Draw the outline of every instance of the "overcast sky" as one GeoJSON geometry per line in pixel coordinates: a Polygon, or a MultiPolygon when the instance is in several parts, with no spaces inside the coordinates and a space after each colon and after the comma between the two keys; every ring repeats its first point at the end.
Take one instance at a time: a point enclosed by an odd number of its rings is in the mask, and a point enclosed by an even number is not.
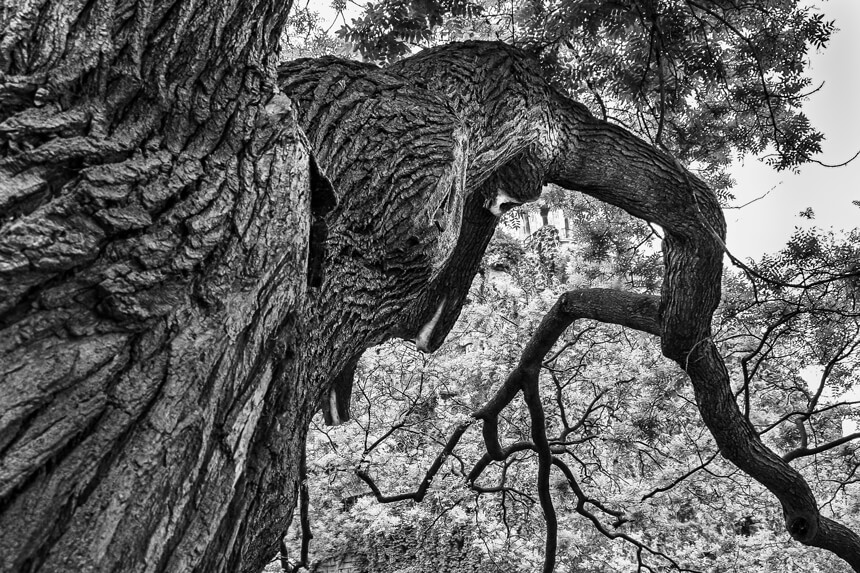
{"type": "MultiPolygon", "coordinates": [[[[778,173],[753,158],[748,158],[732,171],[737,182],[734,192],[739,206],[773,189],[765,198],[741,209],[725,211],[729,226],[727,245],[737,257],[753,257],[778,250],[791,235],[795,227],[817,226],[821,228],[848,229],[860,226],[860,207],[852,205],[852,200],[860,200],[860,156],[846,167],[828,168],[815,164],[804,166],[798,174],[787,172],[778,173]],[[812,222],[799,217],[798,213],[810,206],[816,214],[812,222]]],[[[830,164],[843,163],[860,150],[860,0],[827,0],[814,3],[822,6],[827,19],[834,19],[839,30],[823,52],[813,55],[811,73],[815,85],[824,81],[823,89],[810,97],[804,108],[813,126],[823,132],[826,138],[822,145],[821,161],[830,164]]]]}
{"type": "MultiPolygon", "coordinates": [[[[860,157],[849,165],[837,168],[828,168],[815,164],[804,166],[799,173],[785,172],[778,173],[752,156],[738,162],[732,172],[737,184],[733,191],[737,198],[736,205],[743,205],[761,196],[766,196],[740,209],[727,209],[728,231],[727,244],[732,253],[742,259],[780,250],[797,227],[817,226],[824,229],[848,229],[860,226],[860,208],[852,204],[852,200],[860,200],[860,157]],[[810,207],[814,210],[815,219],[811,221],[799,217],[798,213],[810,207]]],[[[809,3],[821,7],[828,19],[835,20],[838,30],[825,50],[812,56],[811,73],[814,87],[824,81],[823,88],[810,97],[804,108],[813,125],[826,136],[819,161],[830,164],[839,164],[849,159],[860,150],[860,0],[816,0],[809,3]]],[[[329,22],[334,16],[329,0],[307,0],[311,8],[320,12],[329,22]]],[[[350,2],[348,12],[356,12],[355,3],[350,2]]],[[[333,28],[339,28],[343,22],[338,21],[333,28]]]]}

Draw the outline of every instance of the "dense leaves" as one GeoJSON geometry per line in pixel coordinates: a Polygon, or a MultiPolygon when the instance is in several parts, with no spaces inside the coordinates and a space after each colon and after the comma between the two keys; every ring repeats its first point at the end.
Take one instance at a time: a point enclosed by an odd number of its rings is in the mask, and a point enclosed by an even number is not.
{"type": "MultiPolygon", "coordinates": [[[[460,320],[442,350],[430,357],[416,352],[405,343],[392,343],[369,351],[361,362],[354,399],[355,422],[335,429],[317,428],[310,441],[316,559],[357,554],[376,571],[425,571],[417,563],[446,563],[458,542],[488,571],[538,570],[544,526],[535,488],[535,454],[527,449],[489,466],[474,482],[467,477],[484,452],[478,428],[470,428],[434,481],[423,504],[378,505],[354,470],[368,472],[385,495],[414,490],[454,427],[481,405],[515,365],[526,340],[557,295],[567,288],[603,284],[607,276],[591,273],[595,262],[577,254],[592,248],[585,239],[558,248],[555,261],[547,261],[546,241],[532,239],[523,244],[505,234],[495,239],[460,320]],[[384,565],[379,564],[377,544],[403,548],[384,565]]],[[[551,490],[559,512],[559,571],[631,571],[641,562],[658,570],[677,568],[702,571],[848,571],[836,557],[795,545],[783,531],[782,517],[760,485],[722,460],[697,411],[686,377],[661,356],[654,338],[620,327],[585,322],[566,333],[544,364],[541,382],[548,429],[558,456],[566,460],[583,491],[595,501],[582,514],[565,475],[554,471],[551,490]],[[611,535],[626,535],[627,541],[611,540],[611,535]]],[[[800,232],[785,250],[756,264],[757,272],[794,280],[814,278],[809,268],[829,269],[831,281],[794,288],[735,273],[726,278],[716,335],[730,367],[739,401],[771,447],[794,460],[825,504],[824,513],[855,525],[860,499],[860,454],[849,422],[858,419],[860,319],[855,278],[840,273],[860,244],[856,232],[840,239],[815,233],[819,254],[798,257],[794,244],[813,240],[800,232]]],[[[500,428],[506,444],[529,440],[530,420],[524,405],[506,410],[500,428]]],[[[603,251],[603,269],[611,268],[639,239],[631,232],[630,243],[603,251]]],[[[633,270],[654,255],[641,244],[623,280],[644,284],[633,270]]],[[[470,571],[475,562],[464,560],[450,571],[470,571]]],[[[554,230],[544,228],[538,236],[555,237],[554,230]]]]}
{"type": "Polygon", "coordinates": [[[371,60],[384,61],[392,61],[409,54],[413,46],[428,45],[434,38],[434,30],[451,19],[476,17],[483,11],[480,6],[468,0],[383,0],[379,2],[368,2],[361,17],[348,28],[343,29],[338,33],[341,37],[355,43],[362,56],[371,60]]]}

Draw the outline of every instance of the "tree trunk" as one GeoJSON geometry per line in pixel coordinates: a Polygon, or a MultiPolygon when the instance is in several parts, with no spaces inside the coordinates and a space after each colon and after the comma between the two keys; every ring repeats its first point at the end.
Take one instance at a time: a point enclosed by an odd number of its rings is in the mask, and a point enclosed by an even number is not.
{"type": "Polygon", "coordinates": [[[294,506],[299,455],[317,395],[310,386],[314,369],[302,365],[308,248],[313,204],[325,204],[325,182],[312,186],[308,144],[295,122],[291,102],[273,89],[277,46],[290,3],[277,1],[171,0],[140,2],[54,0],[4,0],[0,13],[0,214],[0,523],[0,571],[258,571],[273,554],[294,506]]]}

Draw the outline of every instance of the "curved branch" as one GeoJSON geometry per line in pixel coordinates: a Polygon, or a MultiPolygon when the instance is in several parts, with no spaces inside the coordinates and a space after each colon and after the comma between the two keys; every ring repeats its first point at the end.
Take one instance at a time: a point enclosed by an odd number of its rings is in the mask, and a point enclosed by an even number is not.
{"type": "Polygon", "coordinates": [[[789,462],[800,457],[815,455],[839,446],[856,439],[860,438],[860,432],[853,433],[812,448],[804,447],[798,448],[785,454],[782,459],[786,462],[789,462]]]}
{"type": "Polygon", "coordinates": [[[562,295],[553,307],[545,316],[524,350],[516,367],[490,400],[472,416],[482,420],[485,445],[492,460],[501,460],[506,456],[498,438],[498,415],[513,399],[528,380],[536,376],[545,357],[565,330],[577,319],[591,319],[623,325],[654,334],[659,334],[658,308],[659,297],[625,292],[608,289],[587,289],[570,291],[562,295]]]}
{"type": "MultiPolygon", "coordinates": [[[[658,321],[663,354],[678,363],[689,375],[702,418],[714,437],[722,455],[770,490],[781,502],[788,531],[799,542],[833,551],[860,572],[860,537],[848,528],[821,515],[810,487],[803,477],[779,456],[764,445],[751,423],[741,414],[730,386],[728,372],[711,336],[712,315],[719,302],[725,232],[725,221],[716,197],[702,182],[690,175],[678,164],[620,129],[583,116],[579,108],[558,97],[556,112],[562,144],[549,180],[570,189],[578,190],[620,207],[633,215],[661,225],[665,231],[663,245],[665,272],[658,313],[651,317],[651,322],[658,321]]],[[[595,296],[594,304],[600,304],[600,297],[595,296]]]]}

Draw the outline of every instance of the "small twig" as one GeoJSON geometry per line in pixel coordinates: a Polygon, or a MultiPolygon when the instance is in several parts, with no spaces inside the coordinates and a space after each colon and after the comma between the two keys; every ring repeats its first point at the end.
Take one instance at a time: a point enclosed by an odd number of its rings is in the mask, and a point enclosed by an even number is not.
{"type": "Polygon", "coordinates": [[[819,160],[813,159],[809,159],[810,162],[818,164],[824,167],[831,168],[836,168],[841,167],[847,165],[855,160],[860,154],[860,149],[851,158],[844,162],[837,164],[827,164],[819,160]]]}
{"type": "Polygon", "coordinates": [[[767,191],[763,194],[747,202],[742,205],[736,206],[728,206],[724,207],[726,210],[731,209],[738,209],[736,210],[742,209],[750,205],[763,199],[769,195],[773,191],[774,191],[779,184],[772,187],[767,191]]]}
{"type": "Polygon", "coordinates": [[[675,487],[683,481],[699,471],[707,467],[717,456],[719,452],[714,452],[707,460],[673,480],[667,485],[658,487],[646,494],[640,500],[644,501],[656,495],[656,494],[668,491],[675,487]]]}

